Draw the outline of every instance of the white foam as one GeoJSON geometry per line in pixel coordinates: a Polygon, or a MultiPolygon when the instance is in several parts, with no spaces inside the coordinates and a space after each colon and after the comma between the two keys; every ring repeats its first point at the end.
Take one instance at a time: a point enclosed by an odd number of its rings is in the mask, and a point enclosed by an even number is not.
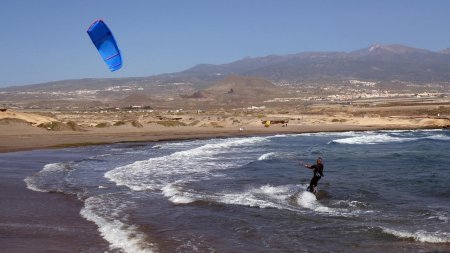
{"type": "MultiPolygon", "coordinates": [[[[323,132],[311,133],[307,133],[297,134],[300,136],[341,136],[346,137],[355,136],[361,132],[347,131],[345,132],[323,132]]],[[[364,133],[371,133],[374,131],[367,131],[364,133]]]]}
{"type": "Polygon", "coordinates": [[[359,205],[356,205],[357,201],[348,201],[347,204],[354,209],[328,207],[321,204],[313,193],[306,191],[302,191],[298,196],[297,201],[298,205],[304,208],[309,209],[315,212],[325,214],[332,216],[354,217],[359,215],[362,213],[370,213],[374,212],[370,210],[362,211],[360,209],[356,209],[359,205]],[[352,206],[353,203],[356,206],[352,206]]]}
{"type": "Polygon", "coordinates": [[[185,204],[193,202],[197,199],[196,198],[192,196],[187,196],[190,194],[182,192],[175,184],[168,184],[162,188],[163,195],[168,198],[171,202],[178,204],[185,204]]]}
{"type": "Polygon", "coordinates": [[[217,202],[227,204],[247,206],[251,207],[266,208],[286,209],[287,210],[296,211],[297,209],[287,204],[288,195],[283,188],[286,186],[275,187],[270,185],[266,185],[258,188],[252,188],[247,191],[243,192],[231,193],[224,192],[219,194],[216,198],[212,198],[217,202]]]}
{"type": "Polygon", "coordinates": [[[152,190],[160,190],[165,186],[180,180],[186,182],[206,179],[212,177],[211,172],[230,168],[243,165],[254,160],[250,157],[241,155],[246,152],[245,145],[253,145],[267,140],[267,137],[250,137],[243,138],[218,139],[203,141],[201,146],[181,151],[176,152],[166,156],[158,157],[142,161],[138,161],[131,164],[114,169],[105,173],[105,177],[119,185],[123,185],[135,191],[152,190]],[[226,154],[232,154],[233,158],[227,159],[222,157],[226,154]]]}
{"type": "Polygon", "coordinates": [[[58,190],[56,189],[51,189],[47,188],[49,183],[53,183],[47,181],[51,181],[51,175],[57,174],[58,173],[63,172],[67,169],[66,168],[64,163],[51,163],[45,165],[42,170],[36,173],[31,176],[26,177],[24,180],[26,184],[27,188],[33,191],[44,192],[49,192],[53,190],[58,190]]]}
{"type": "Polygon", "coordinates": [[[245,192],[247,193],[230,193],[221,195],[220,197],[216,199],[216,202],[227,204],[235,205],[239,205],[252,207],[265,208],[269,208],[284,209],[296,211],[295,210],[294,208],[290,208],[286,205],[280,205],[279,203],[268,200],[257,198],[254,194],[250,192],[245,192]]]}
{"type": "Polygon", "coordinates": [[[273,158],[277,156],[279,154],[276,152],[269,152],[271,153],[267,153],[262,155],[258,158],[259,161],[264,160],[268,160],[273,158]]]}
{"type": "Polygon", "coordinates": [[[300,206],[319,212],[329,213],[336,212],[333,209],[322,205],[317,201],[316,197],[313,193],[305,191],[300,193],[297,202],[300,206]]]}
{"type": "Polygon", "coordinates": [[[28,177],[24,179],[24,180],[26,184],[27,189],[38,192],[49,192],[49,190],[42,189],[35,185],[33,181],[33,178],[32,177],[28,177]]]}
{"type": "Polygon", "coordinates": [[[412,130],[410,131],[417,132],[415,131],[420,132],[433,132],[444,131],[444,129],[440,128],[436,128],[438,129],[424,129],[416,130],[412,130]]]}
{"type": "Polygon", "coordinates": [[[269,137],[274,138],[281,138],[294,136],[299,134],[277,134],[269,137]]]}
{"type": "Polygon", "coordinates": [[[274,199],[280,200],[286,200],[290,195],[294,193],[298,190],[298,186],[292,185],[286,185],[276,186],[268,185],[264,185],[256,189],[252,190],[252,192],[264,194],[274,199]]]}
{"type": "MultiPolygon", "coordinates": [[[[120,249],[128,253],[147,253],[155,251],[155,245],[145,240],[145,235],[132,225],[128,225],[122,221],[118,217],[121,213],[120,206],[115,209],[102,205],[105,203],[103,199],[99,197],[91,197],[85,200],[85,204],[80,212],[81,216],[90,221],[94,222],[98,227],[98,229],[102,237],[110,243],[110,249],[120,249]]],[[[126,204],[121,205],[126,207],[126,204]]]]}
{"type": "Polygon", "coordinates": [[[350,137],[349,138],[337,139],[330,142],[329,143],[350,144],[376,144],[385,143],[398,142],[402,142],[416,140],[418,139],[416,138],[395,137],[387,134],[367,134],[369,135],[365,135],[350,137]]]}
{"type": "Polygon", "coordinates": [[[366,203],[354,200],[337,200],[332,202],[337,205],[344,205],[350,207],[355,207],[353,208],[360,207],[364,207],[369,205],[366,203]]]}
{"type": "Polygon", "coordinates": [[[294,185],[278,186],[265,185],[258,188],[250,188],[249,190],[242,192],[223,192],[215,193],[197,192],[190,190],[183,189],[181,186],[173,185],[169,185],[163,188],[163,194],[172,202],[178,204],[185,204],[200,200],[209,201],[219,203],[264,208],[272,208],[294,210],[296,209],[288,206],[287,201],[288,197],[292,194],[289,194],[296,191],[293,189],[294,185]]]}
{"type": "Polygon", "coordinates": [[[449,136],[442,134],[436,134],[438,135],[434,135],[426,137],[425,137],[426,139],[439,140],[446,141],[450,140],[450,136],[449,136]]]}
{"type": "Polygon", "coordinates": [[[279,186],[265,185],[255,188],[251,188],[242,192],[221,192],[215,193],[197,192],[185,189],[178,185],[169,185],[163,188],[163,194],[172,202],[176,204],[187,204],[199,200],[209,201],[223,204],[236,205],[261,208],[274,208],[282,210],[288,210],[296,212],[305,212],[307,209],[316,212],[333,216],[343,216],[347,217],[359,215],[360,210],[349,210],[342,208],[332,208],[321,205],[316,199],[315,195],[309,192],[299,191],[306,186],[302,185],[281,185],[279,186]],[[295,200],[298,205],[292,205],[291,198],[297,194],[299,195],[295,200]]]}
{"type": "Polygon", "coordinates": [[[320,213],[335,216],[344,216],[348,217],[357,215],[360,211],[356,210],[351,211],[341,208],[331,208],[324,206],[318,202],[314,194],[304,191],[299,191],[306,186],[302,185],[282,185],[280,186],[264,185],[258,188],[252,188],[245,192],[237,193],[228,193],[224,194],[216,201],[228,204],[233,204],[263,208],[275,208],[284,210],[288,210],[296,212],[303,212],[307,209],[320,213]],[[291,204],[289,200],[298,193],[298,197],[294,200],[297,202],[298,206],[291,204]]]}
{"type": "Polygon", "coordinates": [[[178,149],[176,150],[183,149],[188,149],[193,147],[200,146],[206,141],[202,140],[192,140],[190,141],[173,142],[169,142],[158,144],[160,145],[156,145],[152,148],[155,148],[169,150],[178,149]]]}
{"type": "Polygon", "coordinates": [[[450,241],[450,233],[442,232],[439,231],[435,232],[429,232],[422,230],[417,231],[415,232],[411,232],[403,230],[396,230],[384,227],[380,227],[384,233],[390,234],[400,238],[414,239],[413,240],[421,242],[434,243],[449,243],[450,241]]]}
{"type": "Polygon", "coordinates": [[[433,211],[431,215],[426,218],[429,219],[435,219],[443,222],[444,223],[448,223],[448,217],[449,213],[444,211],[433,211]]]}
{"type": "Polygon", "coordinates": [[[449,222],[448,221],[448,217],[443,215],[436,217],[439,218],[437,219],[444,222],[445,223],[449,222]]]}

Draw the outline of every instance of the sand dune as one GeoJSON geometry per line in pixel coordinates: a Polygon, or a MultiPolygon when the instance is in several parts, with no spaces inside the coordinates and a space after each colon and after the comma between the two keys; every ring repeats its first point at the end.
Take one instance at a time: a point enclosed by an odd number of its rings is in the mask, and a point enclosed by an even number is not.
{"type": "Polygon", "coordinates": [[[8,111],[0,111],[0,120],[5,119],[17,119],[25,121],[33,125],[38,125],[44,123],[48,123],[54,121],[56,121],[56,119],[49,117],[31,113],[21,112],[10,110],[6,110],[8,111]]]}

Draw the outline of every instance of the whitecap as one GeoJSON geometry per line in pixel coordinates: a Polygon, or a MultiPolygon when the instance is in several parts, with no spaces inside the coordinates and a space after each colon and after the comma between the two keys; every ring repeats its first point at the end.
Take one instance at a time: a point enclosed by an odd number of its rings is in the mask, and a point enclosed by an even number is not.
{"type": "Polygon", "coordinates": [[[384,227],[380,227],[384,233],[390,234],[400,238],[411,239],[416,240],[414,241],[433,243],[449,243],[450,241],[450,233],[442,232],[438,231],[434,232],[430,232],[422,230],[419,230],[415,232],[411,232],[404,230],[397,230],[389,228],[384,227]]]}
{"type": "Polygon", "coordinates": [[[328,143],[328,144],[332,143],[345,144],[378,144],[396,142],[401,142],[417,140],[417,138],[416,138],[394,137],[387,134],[373,134],[368,135],[357,136],[346,138],[333,140],[328,143]]]}
{"type": "Polygon", "coordinates": [[[437,140],[444,141],[448,141],[450,140],[450,136],[449,136],[442,134],[438,134],[436,135],[432,135],[424,138],[427,138],[425,139],[437,140]]]}
{"type": "Polygon", "coordinates": [[[276,157],[278,153],[276,152],[271,152],[264,154],[259,157],[258,159],[259,161],[272,159],[272,158],[276,157]]]}
{"type": "Polygon", "coordinates": [[[154,252],[156,247],[155,244],[148,242],[144,233],[139,231],[136,226],[127,224],[124,220],[126,220],[126,216],[123,213],[125,207],[129,207],[131,203],[126,203],[122,201],[120,205],[116,206],[111,204],[115,201],[104,195],[105,196],[91,197],[85,200],[85,204],[80,213],[86,220],[94,222],[98,226],[98,230],[103,238],[109,242],[111,249],[119,249],[129,253],[147,253],[154,252]]]}
{"type": "Polygon", "coordinates": [[[218,139],[203,141],[204,145],[181,151],[175,152],[169,155],[136,162],[131,164],[116,168],[110,171],[106,172],[104,176],[118,185],[123,185],[135,191],[152,190],[160,190],[165,186],[180,180],[184,182],[189,182],[207,179],[212,177],[212,171],[227,169],[243,165],[249,162],[254,161],[251,157],[245,156],[246,146],[260,143],[268,139],[265,137],[250,137],[243,138],[218,139]],[[225,154],[233,154],[233,158],[225,159],[221,156],[225,154]]]}
{"type": "Polygon", "coordinates": [[[33,191],[44,192],[56,191],[61,190],[60,187],[68,169],[67,164],[63,163],[51,163],[45,165],[42,170],[36,173],[31,176],[26,177],[24,180],[26,184],[27,188],[33,191]]]}
{"type": "Polygon", "coordinates": [[[168,184],[162,188],[162,192],[165,197],[166,197],[172,202],[176,204],[185,204],[193,202],[197,199],[199,199],[198,196],[191,196],[193,195],[182,191],[178,185],[174,184],[168,184]]]}
{"type": "Polygon", "coordinates": [[[360,207],[364,207],[368,206],[368,203],[358,201],[354,200],[337,200],[332,202],[334,203],[332,204],[338,205],[342,205],[354,208],[360,207]]]}
{"type": "Polygon", "coordinates": [[[231,205],[237,205],[261,208],[274,208],[282,210],[287,210],[295,212],[300,212],[313,211],[322,214],[334,216],[340,216],[349,217],[358,215],[361,210],[350,210],[342,208],[332,208],[324,206],[318,202],[314,194],[300,190],[306,186],[302,185],[287,185],[273,186],[269,184],[258,187],[252,187],[244,191],[238,192],[219,192],[215,193],[207,192],[198,192],[182,187],[181,185],[171,184],[163,188],[163,194],[170,201],[176,204],[186,204],[201,200],[205,201],[231,205]]]}

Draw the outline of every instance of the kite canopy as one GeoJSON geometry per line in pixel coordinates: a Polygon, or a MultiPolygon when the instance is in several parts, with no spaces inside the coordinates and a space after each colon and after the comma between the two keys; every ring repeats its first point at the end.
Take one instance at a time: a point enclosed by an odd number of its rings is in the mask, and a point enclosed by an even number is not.
{"type": "Polygon", "coordinates": [[[97,20],[88,28],[87,32],[91,39],[101,56],[112,72],[118,70],[122,67],[122,59],[120,51],[114,38],[110,30],[102,20],[97,20]]]}

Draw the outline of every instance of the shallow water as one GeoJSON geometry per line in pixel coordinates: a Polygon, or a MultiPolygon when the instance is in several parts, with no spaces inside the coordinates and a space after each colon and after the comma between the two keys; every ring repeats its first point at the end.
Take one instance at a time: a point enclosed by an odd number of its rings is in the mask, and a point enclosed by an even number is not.
{"type": "Polygon", "coordinates": [[[303,134],[154,143],[122,144],[59,150],[54,150],[55,157],[72,150],[81,157],[68,162],[48,163],[37,173],[24,179],[28,188],[35,191],[67,194],[84,202],[81,216],[97,225],[100,235],[109,242],[111,251],[123,252],[277,252],[349,252],[411,252],[450,251],[450,226],[448,222],[450,207],[450,132],[443,130],[424,130],[420,131],[388,131],[303,134]],[[299,166],[299,161],[313,162],[317,156],[323,156],[325,165],[324,176],[319,182],[320,198],[304,191],[312,175],[311,171],[299,166]]]}

